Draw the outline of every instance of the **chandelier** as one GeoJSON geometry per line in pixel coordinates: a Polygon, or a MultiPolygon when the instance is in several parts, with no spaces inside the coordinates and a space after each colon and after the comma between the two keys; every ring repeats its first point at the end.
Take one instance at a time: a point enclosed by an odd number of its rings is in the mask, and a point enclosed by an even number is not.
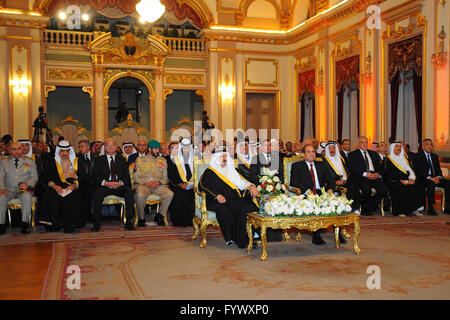
{"type": "Polygon", "coordinates": [[[159,0],[141,0],[136,6],[136,10],[141,17],[141,19],[146,21],[147,22],[151,23],[155,21],[160,18],[165,11],[165,6],[161,4],[159,0]]]}

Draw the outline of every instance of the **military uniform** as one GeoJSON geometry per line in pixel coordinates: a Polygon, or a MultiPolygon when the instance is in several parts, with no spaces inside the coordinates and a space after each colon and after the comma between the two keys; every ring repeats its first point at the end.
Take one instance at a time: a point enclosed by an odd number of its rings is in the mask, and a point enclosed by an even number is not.
{"type": "Polygon", "coordinates": [[[144,219],[144,212],[146,199],[151,194],[159,195],[162,199],[162,202],[160,206],[160,212],[168,221],[167,212],[173,197],[173,193],[168,186],[167,163],[165,158],[158,156],[157,158],[150,154],[149,154],[141,157],[138,157],[135,163],[135,171],[133,177],[134,186],[133,187],[135,191],[135,199],[140,221],[144,219]],[[151,188],[145,185],[146,182],[159,181],[160,185],[155,188],[151,188]]]}
{"type": "Polygon", "coordinates": [[[10,156],[0,161],[0,190],[6,190],[6,194],[0,195],[0,225],[4,225],[6,220],[7,202],[13,198],[17,198],[21,201],[22,221],[28,223],[32,207],[32,192],[19,192],[19,183],[25,183],[30,187],[34,187],[38,180],[38,176],[35,161],[29,158],[24,156],[18,159],[17,159],[10,156]]]}

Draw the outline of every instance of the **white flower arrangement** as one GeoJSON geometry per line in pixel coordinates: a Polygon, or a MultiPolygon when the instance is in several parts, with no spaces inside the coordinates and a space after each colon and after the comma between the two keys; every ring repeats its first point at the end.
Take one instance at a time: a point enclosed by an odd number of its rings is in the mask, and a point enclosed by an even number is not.
{"type": "Polygon", "coordinates": [[[324,189],[322,189],[322,196],[315,195],[311,192],[306,193],[308,195],[290,196],[282,194],[272,198],[265,204],[264,211],[265,215],[274,217],[277,216],[287,217],[300,216],[331,216],[348,214],[352,211],[351,206],[353,200],[349,200],[344,196],[338,196],[326,193],[324,189]]]}
{"type": "Polygon", "coordinates": [[[276,170],[272,170],[272,171],[266,168],[263,168],[263,176],[260,176],[259,179],[260,184],[257,188],[260,193],[263,194],[282,194],[286,191],[286,187],[282,184],[280,180],[276,175],[278,171],[276,170]]]}

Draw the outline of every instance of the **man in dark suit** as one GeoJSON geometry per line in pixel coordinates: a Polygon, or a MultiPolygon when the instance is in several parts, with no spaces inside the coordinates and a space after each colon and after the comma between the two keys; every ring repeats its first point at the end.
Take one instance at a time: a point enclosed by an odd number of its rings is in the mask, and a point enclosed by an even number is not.
{"type": "MultiPolygon", "coordinates": [[[[292,165],[291,172],[290,185],[300,189],[303,194],[310,190],[315,194],[321,194],[321,187],[325,187],[328,193],[333,193],[336,185],[328,169],[322,161],[315,161],[316,153],[313,145],[306,145],[304,148],[304,160],[297,162],[292,165]]],[[[325,241],[321,238],[319,229],[318,231],[313,232],[312,244],[313,243],[317,245],[325,244],[325,241]]]]}
{"type": "Polygon", "coordinates": [[[445,188],[446,197],[445,198],[446,206],[443,213],[450,214],[450,181],[443,178],[443,176],[438,157],[435,153],[432,153],[433,147],[432,139],[424,139],[422,145],[422,150],[416,154],[414,162],[414,169],[418,182],[422,184],[426,189],[426,195],[428,207],[428,215],[437,215],[433,207],[435,200],[434,194],[436,186],[445,188]]]}
{"type": "Polygon", "coordinates": [[[100,229],[100,221],[102,204],[105,197],[109,195],[113,195],[125,198],[126,216],[126,223],[125,228],[128,230],[134,230],[133,222],[134,210],[134,199],[131,187],[131,182],[127,162],[124,157],[117,155],[116,154],[117,145],[114,139],[106,139],[104,145],[105,153],[106,154],[95,158],[92,173],[92,179],[94,182],[96,187],[93,194],[93,199],[95,220],[94,225],[91,231],[97,233],[100,229]]]}
{"type": "Polygon", "coordinates": [[[361,215],[372,215],[372,211],[376,210],[382,198],[386,196],[388,189],[386,185],[382,182],[383,172],[379,158],[375,151],[368,150],[368,141],[367,137],[361,136],[359,139],[359,148],[353,151],[349,154],[348,161],[352,183],[355,183],[358,189],[362,189],[362,208],[361,215]],[[371,196],[372,190],[373,187],[376,191],[375,197],[371,196]]]}
{"type": "Polygon", "coordinates": [[[341,150],[340,152],[342,156],[343,157],[345,162],[348,163],[348,156],[351,151],[351,144],[349,139],[344,139],[343,141],[342,139],[341,150]]]}
{"type": "Polygon", "coordinates": [[[78,146],[80,151],[77,155],[78,159],[78,165],[81,169],[80,172],[81,174],[78,178],[80,191],[84,200],[85,200],[82,206],[82,213],[80,216],[80,221],[77,223],[80,228],[84,227],[88,219],[90,219],[92,215],[92,193],[94,185],[91,179],[91,175],[94,161],[94,158],[98,155],[90,150],[90,144],[88,140],[80,140],[78,146]]]}
{"type": "Polygon", "coordinates": [[[258,176],[263,176],[263,171],[262,173],[263,168],[267,168],[270,170],[278,170],[278,174],[275,175],[284,183],[283,162],[284,155],[281,154],[278,150],[278,141],[272,143],[267,139],[262,141],[261,146],[261,153],[254,155],[251,162],[249,176],[250,180],[249,181],[255,185],[259,185],[259,180],[258,176]]]}

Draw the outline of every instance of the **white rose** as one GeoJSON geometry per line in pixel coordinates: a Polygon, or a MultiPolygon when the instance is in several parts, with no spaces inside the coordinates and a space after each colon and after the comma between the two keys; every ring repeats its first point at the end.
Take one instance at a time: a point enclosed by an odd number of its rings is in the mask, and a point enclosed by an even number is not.
{"type": "Polygon", "coordinates": [[[269,192],[273,191],[273,187],[274,186],[270,185],[266,187],[266,190],[269,192]]]}
{"type": "Polygon", "coordinates": [[[281,185],[278,184],[276,187],[276,190],[281,190],[281,185]]]}

